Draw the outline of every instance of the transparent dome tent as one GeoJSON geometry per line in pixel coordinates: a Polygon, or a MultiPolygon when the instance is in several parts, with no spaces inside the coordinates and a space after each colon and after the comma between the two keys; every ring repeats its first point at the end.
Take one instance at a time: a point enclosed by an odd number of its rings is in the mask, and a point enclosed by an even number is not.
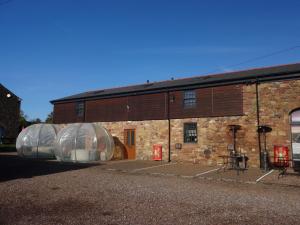
{"type": "Polygon", "coordinates": [[[57,134],[57,129],[54,125],[50,124],[35,124],[30,126],[29,126],[21,131],[21,132],[18,136],[16,144],[17,152],[20,157],[31,158],[46,158],[48,159],[55,158],[54,151],[54,147],[55,141],[57,134]]]}
{"type": "Polygon", "coordinates": [[[55,155],[57,159],[66,162],[79,162],[104,161],[110,160],[113,156],[114,148],[114,142],[112,137],[108,131],[100,125],[91,123],[76,123],[74,124],[70,124],[59,132],[56,140],[55,155]]]}

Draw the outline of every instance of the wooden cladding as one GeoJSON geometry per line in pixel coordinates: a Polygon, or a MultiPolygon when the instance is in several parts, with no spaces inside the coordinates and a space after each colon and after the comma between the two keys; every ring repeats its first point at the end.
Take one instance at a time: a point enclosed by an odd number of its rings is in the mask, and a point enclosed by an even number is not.
{"type": "Polygon", "coordinates": [[[212,115],[215,116],[224,116],[237,115],[241,115],[243,114],[242,87],[241,85],[232,85],[234,86],[230,86],[218,87],[212,88],[212,102],[213,100],[212,115]]]}
{"type": "Polygon", "coordinates": [[[121,98],[116,98],[104,99],[98,100],[86,101],[86,121],[89,122],[93,122],[100,121],[104,122],[113,121],[127,121],[128,119],[128,109],[127,104],[128,100],[126,96],[121,98]]]}
{"type": "Polygon", "coordinates": [[[159,93],[157,94],[153,94],[132,96],[116,98],[94,100],[90,101],[86,101],[86,121],[89,122],[104,121],[102,122],[115,121],[129,121],[144,120],[167,119],[166,98],[166,93],[159,93]]]}
{"type": "Polygon", "coordinates": [[[162,119],[166,119],[167,117],[167,107],[166,109],[167,101],[167,97],[165,93],[160,93],[158,94],[153,94],[134,96],[127,98],[129,99],[128,103],[129,107],[128,113],[129,117],[128,116],[129,120],[149,120],[162,119]]]}
{"type": "Polygon", "coordinates": [[[191,108],[185,108],[183,104],[183,98],[184,96],[182,91],[170,92],[170,98],[174,100],[170,102],[170,118],[175,119],[180,118],[184,118],[220,116],[226,116],[243,115],[242,85],[231,85],[229,86],[225,86],[209,88],[196,89],[196,102],[195,107],[191,108]]]}
{"type": "MultiPolygon", "coordinates": [[[[137,95],[123,97],[92,100],[85,100],[85,122],[132,121],[149,120],[168,119],[168,96],[166,92],[164,93],[137,95]]],[[[196,95],[196,103],[194,107],[184,107],[184,91],[178,91],[170,92],[169,113],[171,119],[220,116],[228,116],[243,115],[242,85],[231,85],[229,86],[224,86],[208,88],[195,89],[196,95]]],[[[81,121],[80,118],[76,118],[75,103],[62,103],[54,105],[54,119],[55,123],[64,123],[77,122],[81,121]]]]}
{"type": "Polygon", "coordinates": [[[54,104],[54,123],[69,123],[80,122],[84,122],[84,117],[81,117],[77,116],[76,109],[76,103],[74,102],[70,103],[54,104]]]}

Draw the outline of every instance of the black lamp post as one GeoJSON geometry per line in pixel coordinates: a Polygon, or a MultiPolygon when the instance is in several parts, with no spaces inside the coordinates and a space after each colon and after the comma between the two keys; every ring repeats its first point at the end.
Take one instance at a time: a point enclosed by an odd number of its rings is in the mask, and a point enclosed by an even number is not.
{"type": "Polygon", "coordinates": [[[233,154],[235,155],[237,153],[236,150],[236,132],[241,129],[241,126],[240,125],[236,125],[232,124],[234,125],[228,125],[229,130],[232,132],[233,142],[233,154]]]}
{"type": "Polygon", "coordinates": [[[267,143],[266,134],[272,131],[272,128],[270,126],[266,125],[259,125],[257,131],[258,132],[260,136],[262,133],[264,144],[264,150],[262,154],[263,154],[261,158],[261,166],[266,172],[269,168],[269,160],[267,148],[267,143]]]}

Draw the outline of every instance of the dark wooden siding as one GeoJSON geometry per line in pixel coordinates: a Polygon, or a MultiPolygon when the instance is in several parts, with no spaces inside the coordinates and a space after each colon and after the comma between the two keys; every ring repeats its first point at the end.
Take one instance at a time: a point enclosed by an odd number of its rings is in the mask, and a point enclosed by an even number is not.
{"type": "Polygon", "coordinates": [[[167,95],[164,93],[158,93],[160,94],[142,95],[129,97],[129,120],[146,120],[163,119],[167,119],[167,109],[166,105],[167,95]]]}
{"type": "Polygon", "coordinates": [[[167,118],[166,105],[166,93],[160,93],[158,94],[139,95],[117,98],[105,99],[86,101],[86,121],[89,122],[104,121],[102,122],[111,121],[125,121],[130,120],[134,121],[139,120],[144,120],[165,119],[167,118]]]}
{"type": "MultiPolygon", "coordinates": [[[[132,120],[130,121],[144,120],[167,119],[167,93],[158,93],[156,94],[138,95],[125,97],[91,100],[87,100],[85,103],[85,122],[92,122],[123,121],[132,120]]],[[[225,116],[243,115],[242,85],[231,85],[229,86],[225,86],[209,88],[195,89],[197,98],[196,106],[193,108],[184,108],[183,100],[185,92],[181,91],[170,92],[170,118],[173,119],[200,117],[225,116]]],[[[66,103],[64,104],[56,104],[54,108],[54,117],[55,123],[66,123],[82,121],[82,118],[76,118],[75,103],[66,103]]]]}
{"type": "Polygon", "coordinates": [[[127,104],[128,100],[126,96],[121,98],[116,98],[104,99],[98,100],[86,101],[86,121],[89,122],[94,122],[99,121],[103,122],[112,121],[124,121],[128,120],[127,104]]]}
{"type": "Polygon", "coordinates": [[[213,116],[223,116],[238,115],[242,115],[243,113],[243,109],[242,90],[242,86],[240,85],[230,85],[232,86],[228,86],[218,87],[212,88],[213,97],[212,100],[213,104],[212,113],[213,116]]]}
{"type": "Polygon", "coordinates": [[[72,103],[67,103],[55,104],[54,107],[54,123],[58,123],[56,124],[63,123],[69,123],[82,122],[84,121],[84,117],[77,117],[76,112],[76,103],[72,103]]]}
{"type": "Polygon", "coordinates": [[[196,92],[196,106],[192,108],[184,108],[184,103],[183,105],[184,97],[184,92],[182,91],[171,92],[170,95],[170,118],[174,119],[179,118],[187,118],[205,116],[211,116],[212,102],[212,95],[211,88],[205,88],[203,89],[199,89],[195,90],[196,92]]]}
{"type": "Polygon", "coordinates": [[[197,98],[196,106],[192,108],[184,108],[183,101],[184,95],[183,91],[170,92],[170,98],[174,100],[170,102],[170,116],[172,119],[181,118],[203,117],[220,116],[224,116],[243,115],[242,89],[242,85],[231,85],[229,86],[225,86],[209,88],[195,89],[197,98]]]}

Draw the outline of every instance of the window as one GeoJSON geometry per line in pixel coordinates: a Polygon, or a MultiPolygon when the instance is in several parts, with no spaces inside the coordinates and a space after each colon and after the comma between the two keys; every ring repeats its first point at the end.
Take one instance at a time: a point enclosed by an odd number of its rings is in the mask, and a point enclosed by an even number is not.
{"type": "Polygon", "coordinates": [[[125,135],[126,145],[129,146],[134,146],[135,144],[135,130],[131,129],[125,129],[125,135]]]}
{"type": "Polygon", "coordinates": [[[84,110],[85,106],[84,108],[84,102],[80,102],[76,103],[76,115],[79,117],[83,117],[84,115],[84,110]]]}
{"type": "Polygon", "coordinates": [[[184,126],[184,143],[197,143],[197,123],[185,123],[184,126]]]}
{"type": "Polygon", "coordinates": [[[190,91],[185,91],[184,94],[184,108],[192,108],[196,106],[196,91],[194,90],[188,90],[190,91]]]}
{"type": "Polygon", "coordinates": [[[294,111],[291,115],[291,120],[292,124],[300,124],[300,110],[298,110],[294,111]]]}

